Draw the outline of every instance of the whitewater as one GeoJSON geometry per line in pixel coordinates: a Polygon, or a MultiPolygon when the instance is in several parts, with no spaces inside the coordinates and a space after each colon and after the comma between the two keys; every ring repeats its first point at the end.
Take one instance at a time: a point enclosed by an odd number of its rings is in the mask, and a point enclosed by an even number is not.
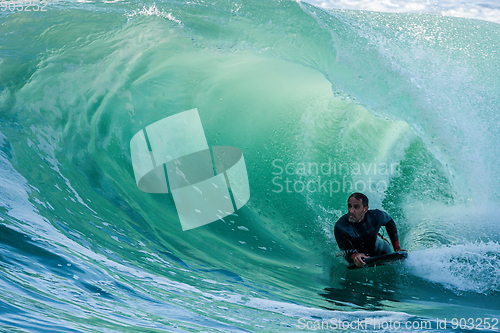
{"type": "MultiPolygon", "coordinates": [[[[154,3],[113,1],[0,2],[0,332],[398,332],[500,332],[500,192],[499,151],[500,71],[500,7],[496,1],[297,1],[159,1],[154,3]],[[147,193],[137,186],[132,137],[154,123],[196,109],[208,146],[237,147],[242,153],[250,194],[246,204],[212,222],[186,231],[181,224],[178,205],[171,193],[147,193]],[[370,197],[370,207],[385,210],[396,221],[402,246],[410,255],[403,263],[352,271],[347,270],[332,233],[336,220],[346,213],[347,196],[360,190],[370,197]]],[[[176,139],[172,146],[186,145],[182,139],[176,139]]],[[[143,143],[152,152],[150,138],[143,143]]]]}

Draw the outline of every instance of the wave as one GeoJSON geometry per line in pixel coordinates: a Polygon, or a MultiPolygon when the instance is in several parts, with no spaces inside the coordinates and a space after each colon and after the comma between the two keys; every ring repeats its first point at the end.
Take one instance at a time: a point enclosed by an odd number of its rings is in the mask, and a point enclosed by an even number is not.
{"type": "MultiPolygon", "coordinates": [[[[390,311],[390,302],[404,302],[412,297],[442,305],[449,291],[464,298],[453,300],[470,309],[487,302],[494,310],[500,285],[494,278],[484,281],[483,274],[497,275],[499,256],[497,142],[500,135],[497,124],[499,100],[498,25],[480,21],[423,15],[321,9],[301,2],[164,2],[149,6],[137,3],[59,3],[43,13],[9,13],[0,17],[4,39],[0,53],[0,155],[1,171],[0,199],[2,275],[7,282],[0,295],[10,318],[2,322],[5,327],[23,326],[14,312],[15,302],[7,290],[17,290],[24,297],[20,309],[40,322],[29,331],[55,322],[59,330],[92,331],[107,325],[120,332],[125,324],[169,330],[175,329],[161,320],[166,307],[172,323],[183,329],[199,328],[196,317],[215,330],[255,330],[255,326],[237,319],[240,310],[255,320],[270,312],[278,315],[261,324],[270,331],[283,320],[293,331],[302,312],[316,313],[321,306],[333,310],[339,319],[362,318],[348,313],[353,310],[390,311]],[[250,202],[236,213],[203,227],[183,232],[171,195],[142,193],[136,186],[130,154],[130,140],[136,132],[161,119],[197,107],[209,145],[234,146],[244,151],[251,191],[250,202]],[[346,197],[355,189],[369,194],[371,207],[385,209],[397,222],[403,245],[411,252],[407,264],[353,276],[346,282],[345,264],[333,255],[339,251],[332,236],[333,225],[345,210],[346,197]],[[29,305],[33,300],[61,315],[63,323],[29,305]],[[389,274],[410,277],[406,282],[398,279],[383,283],[389,274]],[[367,288],[376,300],[356,296],[367,292],[359,288],[367,288]],[[98,320],[94,327],[84,326],[88,317],[98,320]],[[295,304],[306,307],[294,313],[295,304]]],[[[407,305],[408,311],[391,313],[387,316],[401,320],[435,317],[433,307],[407,305]]],[[[446,310],[457,315],[451,304],[446,310]]]]}

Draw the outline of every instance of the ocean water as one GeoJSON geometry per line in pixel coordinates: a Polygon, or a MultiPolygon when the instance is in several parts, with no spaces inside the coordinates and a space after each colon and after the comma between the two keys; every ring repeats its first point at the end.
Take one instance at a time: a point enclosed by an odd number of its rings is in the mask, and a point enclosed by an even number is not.
{"type": "Polygon", "coordinates": [[[308,331],[425,332],[500,331],[500,169],[500,116],[500,31],[498,2],[328,1],[195,1],[123,2],[66,1],[0,4],[0,332],[304,332],[308,331]],[[209,145],[238,147],[244,154],[251,194],[248,203],[233,214],[199,228],[183,232],[172,195],[145,193],[136,188],[129,141],[139,131],[159,120],[196,107],[209,145]],[[397,222],[402,246],[410,252],[404,263],[348,272],[333,237],[333,225],[346,211],[346,199],[354,189],[368,194],[371,208],[385,209],[397,222]]]}

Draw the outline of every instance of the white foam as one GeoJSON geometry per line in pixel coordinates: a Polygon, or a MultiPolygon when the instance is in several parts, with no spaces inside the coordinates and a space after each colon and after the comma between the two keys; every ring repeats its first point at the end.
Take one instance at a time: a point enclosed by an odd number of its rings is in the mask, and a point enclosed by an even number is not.
{"type": "Polygon", "coordinates": [[[148,7],[144,6],[143,7],[142,9],[133,11],[129,14],[127,14],[128,18],[130,19],[136,16],[144,15],[149,16],[155,16],[165,18],[171,21],[175,22],[180,25],[182,22],[173,16],[172,13],[168,13],[164,11],[158,9],[155,4],[153,4],[148,7]]]}
{"type": "Polygon", "coordinates": [[[304,1],[321,8],[330,9],[364,10],[382,12],[411,13],[421,13],[483,20],[496,23],[500,23],[500,4],[494,0],[486,1],[472,1],[450,0],[431,1],[399,0],[306,0],[304,1]]]}
{"type": "Polygon", "coordinates": [[[404,264],[412,270],[414,274],[429,281],[441,284],[450,289],[458,291],[471,291],[479,293],[487,294],[491,292],[500,290],[500,244],[496,242],[490,242],[486,243],[480,242],[478,243],[468,243],[456,245],[450,245],[412,252],[404,264]]]}

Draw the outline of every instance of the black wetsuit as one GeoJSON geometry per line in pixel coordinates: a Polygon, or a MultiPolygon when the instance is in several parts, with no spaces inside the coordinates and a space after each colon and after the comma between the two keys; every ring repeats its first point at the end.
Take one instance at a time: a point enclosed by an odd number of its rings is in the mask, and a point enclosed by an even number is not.
{"type": "Polygon", "coordinates": [[[369,256],[373,256],[391,252],[389,245],[381,239],[377,241],[380,228],[385,226],[394,248],[399,248],[399,243],[396,225],[392,218],[385,212],[376,209],[374,210],[368,210],[363,220],[357,223],[353,223],[349,222],[348,214],[346,214],[339,219],[335,225],[334,234],[339,247],[343,252],[345,259],[350,262],[353,262],[352,257],[353,253],[364,253],[369,256]]]}

